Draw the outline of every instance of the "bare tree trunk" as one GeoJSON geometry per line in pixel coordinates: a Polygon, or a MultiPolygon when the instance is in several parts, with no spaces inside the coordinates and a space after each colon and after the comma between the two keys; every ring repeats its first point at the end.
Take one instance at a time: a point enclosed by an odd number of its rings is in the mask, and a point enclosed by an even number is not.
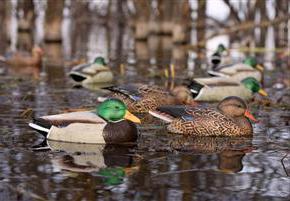
{"type": "MultiPolygon", "coordinates": [[[[199,1],[198,2],[198,13],[196,26],[197,34],[197,41],[204,41],[205,37],[205,32],[206,16],[206,0],[201,0],[199,1]]],[[[206,45],[204,44],[199,44],[204,47],[206,45]]],[[[200,49],[199,47],[198,50],[200,49]]]]}
{"type": "Polygon", "coordinates": [[[138,61],[148,61],[150,57],[148,44],[147,45],[146,41],[136,41],[135,44],[136,58],[137,56],[138,61]]]}
{"type": "Polygon", "coordinates": [[[123,9],[123,3],[126,1],[122,0],[116,1],[112,0],[110,4],[111,8],[109,9],[111,13],[108,18],[107,21],[109,22],[107,27],[106,28],[108,34],[107,35],[108,51],[107,55],[111,60],[116,61],[113,66],[119,66],[125,62],[118,58],[124,58],[122,54],[124,53],[123,48],[123,38],[126,25],[125,24],[125,17],[123,9]]]}
{"type": "Polygon", "coordinates": [[[190,21],[190,9],[189,2],[186,0],[180,0],[175,2],[174,3],[174,19],[172,31],[173,35],[173,42],[178,43],[187,43],[189,40],[189,30],[188,26],[190,21]]]}
{"type": "Polygon", "coordinates": [[[150,9],[150,5],[151,1],[145,0],[135,0],[134,2],[136,10],[137,15],[136,15],[135,30],[135,38],[138,40],[146,40],[148,36],[149,32],[149,23],[150,9]]]}
{"type": "MultiPolygon", "coordinates": [[[[259,7],[261,16],[261,19],[267,19],[266,3],[266,1],[262,0],[258,0],[259,7]]],[[[265,46],[266,36],[266,32],[267,28],[266,27],[262,27],[261,30],[259,45],[260,46],[265,46]]]]}
{"type": "Polygon", "coordinates": [[[85,52],[87,51],[87,46],[85,42],[87,39],[86,33],[89,28],[89,24],[88,24],[90,16],[89,8],[88,6],[88,2],[85,2],[81,0],[76,0],[72,2],[72,39],[73,43],[72,44],[72,53],[73,57],[83,57],[85,52]]]}
{"type": "Polygon", "coordinates": [[[20,50],[25,50],[30,51],[32,49],[33,45],[33,34],[29,32],[19,32],[18,35],[17,48],[20,50]]]}
{"type": "MultiPolygon", "coordinates": [[[[258,10],[259,8],[261,21],[268,18],[267,15],[266,6],[266,2],[263,0],[257,0],[258,10]]],[[[265,27],[261,27],[260,30],[260,37],[257,44],[259,48],[260,47],[265,47],[266,41],[266,37],[267,29],[269,28],[265,27]]],[[[257,56],[264,56],[261,54],[257,54],[257,56]]]]}
{"type": "MultiPolygon", "coordinates": [[[[276,42],[276,46],[279,47],[286,47],[287,43],[287,21],[280,23],[276,28],[275,26],[276,42]]],[[[276,8],[276,16],[281,17],[279,16],[284,16],[288,14],[288,1],[286,0],[280,0],[279,2],[275,2],[277,3],[276,8]]]]}
{"type": "Polygon", "coordinates": [[[33,0],[21,0],[17,2],[19,3],[18,4],[17,8],[18,12],[18,30],[21,32],[31,32],[32,29],[33,31],[35,15],[34,12],[34,7],[33,0]]]}
{"type": "Polygon", "coordinates": [[[173,8],[176,3],[179,4],[178,2],[169,0],[162,0],[164,1],[159,1],[161,5],[160,6],[160,15],[161,25],[161,33],[164,34],[172,34],[173,24],[172,20],[173,18],[173,8]]]}
{"type": "Polygon", "coordinates": [[[52,1],[54,0],[48,0],[47,3],[46,17],[45,28],[45,41],[48,42],[61,42],[61,28],[63,13],[64,4],[64,0],[52,1]]]}
{"type": "Polygon", "coordinates": [[[45,49],[47,61],[46,60],[46,65],[48,66],[63,67],[64,64],[63,59],[63,54],[62,47],[60,43],[48,43],[46,44],[45,45],[45,49]]]}
{"type": "Polygon", "coordinates": [[[7,31],[6,18],[8,14],[8,12],[6,10],[6,6],[7,2],[5,1],[1,3],[0,4],[0,23],[2,26],[0,33],[0,54],[3,54],[5,52],[7,41],[7,31]]]}

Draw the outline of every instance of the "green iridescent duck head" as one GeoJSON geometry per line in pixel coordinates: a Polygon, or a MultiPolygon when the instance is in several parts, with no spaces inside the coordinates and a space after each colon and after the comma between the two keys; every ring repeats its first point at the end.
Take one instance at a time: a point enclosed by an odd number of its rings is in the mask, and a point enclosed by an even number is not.
{"type": "Polygon", "coordinates": [[[261,88],[260,84],[256,79],[252,77],[248,77],[241,81],[241,82],[246,88],[250,90],[254,93],[258,92],[260,94],[264,96],[268,96],[267,92],[263,89],[261,88]]]}
{"type": "Polygon", "coordinates": [[[258,70],[263,72],[264,68],[262,65],[258,64],[256,59],[257,58],[253,57],[250,56],[246,58],[243,62],[243,63],[252,67],[258,70]]]}
{"type": "Polygon", "coordinates": [[[104,65],[106,65],[105,59],[102,57],[96,57],[94,61],[95,64],[104,65]]]}
{"type": "Polygon", "coordinates": [[[118,122],[125,119],[129,120],[136,123],[141,123],[140,119],[128,111],[126,106],[121,100],[117,99],[108,99],[100,104],[97,108],[96,111],[97,114],[105,120],[109,122],[118,122]]]}

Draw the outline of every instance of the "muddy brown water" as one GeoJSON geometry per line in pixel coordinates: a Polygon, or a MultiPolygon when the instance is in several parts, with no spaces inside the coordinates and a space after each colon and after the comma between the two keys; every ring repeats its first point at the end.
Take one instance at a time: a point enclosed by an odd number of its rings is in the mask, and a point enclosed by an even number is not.
{"type": "MultiPolygon", "coordinates": [[[[149,116],[142,116],[143,124],[139,126],[139,139],[137,143],[125,146],[86,145],[54,142],[47,142],[52,150],[44,149],[36,151],[31,148],[43,142],[43,137],[27,127],[31,117],[63,112],[70,108],[94,108],[98,95],[104,95],[104,91],[96,90],[97,86],[86,86],[90,88],[75,87],[73,82],[67,76],[69,69],[58,65],[62,62],[61,47],[47,44],[45,48],[47,54],[45,64],[41,70],[39,79],[35,79],[30,75],[24,75],[17,71],[9,71],[7,67],[2,65],[0,73],[0,200],[151,200],[290,200],[290,100],[289,79],[290,75],[287,61],[274,58],[270,61],[275,70],[267,69],[264,82],[271,101],[279,103],[270,105],[263,99],[257,95],[256,102],[251,102],[250,109],[260,122],[255,124],[253,138],[186,138],[168,134],[164,128],[164,124],[149,116]]],[[[166,45],[166,40],[154,39],[151,46],[143,42],[134,42],[128,33],[120,33],[121,37],[114,36],[111,41],[96,36],[106,36],[112,32],[108,31],[104,33],[97,26],[86,32],[75,51],[75,55],[90,56],[100,54],[110,58],[110,65],[113,66],[116,77],[116,83],[142,82],[170,87],[173,83],[157,77],[163,72],[160,67],[168,66],[173,60],[178,67],[177,74],[179,78],[184,79],[186,74],[193,74],[192,67],[196,68],[194,72],[196,76],[202,74],[202,68],[206,66],[205,61],[193,60],[193,52],[187,53],[181,46],[166,45]],[[120,75],[119,63],[126,63],[126,77],[120,75]],[[125,44],[118,44],[121,40],[125,44]]],[[[63,57],[69,57],[67,51],[63,57]]],[[[260,61],[264,59],[262,54],[260,61]]]]}
{"type": "MultiPolygon", "coordinates": [[[[61,112],[69,108],[94,107],[97,97],[105,92],[79,88],[74,88],[71,80],[65,76],[64,68],[56,67],[48,67],[42,70],[39,80],[35,80],[28,76],[14,76],[7,74],[0,76],[0,107],[1,113],[0,158],[0,200],[172,200],[289,200],[290,192],[290,155],[289,150],[290,144],[290,129],[289,125],[290,115],[289,107],[281,106],[270,107],[266,105],[252,103],[251,109],[260,122],[254,125],[254,138],[185,138],[168,134],[161,123],[149,116],[142,117],[145,123],[139,127],[140,135],[138,143],[128,146],[79,145],[77,144],[50,142],[51,150],[34,151],[31,147],[42,142],[43,137],[27,127],[27,123],[31,117],[61,112]]],[[[287,89],[277,90],[272,87],[275,83],[272,76],[280,76],[281,72],[272,71],[266,74],[267,88],[271,97],[287,89]]],[[[163,85],[165,81],[131,76],[130,83],[144,79],[148,82],[163,85]]],[[[119,82],[126,82],[125,78],[119,76],[119,82]]]]}

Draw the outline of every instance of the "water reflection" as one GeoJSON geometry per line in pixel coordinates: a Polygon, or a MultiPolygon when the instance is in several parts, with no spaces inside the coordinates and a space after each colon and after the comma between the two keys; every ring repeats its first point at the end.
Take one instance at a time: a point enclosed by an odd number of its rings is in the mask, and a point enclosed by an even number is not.
{"type": "Polygon", "coordinates": [[[66,171],[84,173],[95,172],[94,176],[95,175],[99,176],[104,179],[105,185],[117,185],[123,183],[124,177],[130,175],[138,170],[138,165],[134,162],[134,158],[131,152],[134,146],[97,145],[87,144],[70,143],[53,141],[45,141],[38,145],[33,146],[34,151],[45,151],[49,150],[54,152],[61,151],[65,153],[59,154],[54,156],[51,160],[53,169],[53,172],[57,172],[66,171]]]}
{"type": "MultiPolygon", "coordinates": [[[[99,17],[89,19],[90,11],[83,3],[76,13],[72,4],[78,1],[72,1],[66,5],[62,44],[43,44],[47,54],[45,64],[41,72],[39,81],[32,80],[30,76],[11,77],[9,74],[1,75],[0,84],[0,133],[1,160],[0,167],[0,200],[31,200],[35,199],[50,200],[103,200],[107,199],[126,200],[288,200],[290,195],[290,180],[281,163],[281,159],[285,156],[284,164],[286,171],[290,172],[289,143],[289,100],[289,90],[285,94],[282,90],[288,87],[289,77],[289,55],[287,56],[289,45],[283,46],[284,54],[273,52],[274,48],[282,46],[282,42],[278,40],[281,27],[257,28],[253,31],[227,34],[207,40],[207,36],[214,31],[209,28],[204,30],[204,7],[198,8],[197,1],[192,1],[195,5],[194,19],[199,18],[198,23],[191,26],[191,45],[175,45],[169,36],[162,37],[151,34],[146,41],[135,41],[132,29],[126,24],[122,26],[114,23],[104,26],[99,17]],[[104,55],[109,62],[117,76],[116,83],[141,82],[160,84],[167,83],[158,76],[148,76],[149,69],[157,70],[159,75],[172,64],[176,65],[178,77],[183,78],[187,73],[187,68],[191,76],[200,76],[208,66],[206,62],[207,57],[216,46],[211,44],[223,42],[229,47],[231,56],[239,59],[247,55],[259,55],[259,61],[266,65],[265,83],[273,99],[284,103],[283,108],[278,105],[269,107],[259,104],[253,108],[262,122],[254,125],[254,139],[209,139],[187,138],[178,140],[163,129],[164,125],[150,116],[144,117],[145,124],[140,128],[141,135],[136,148],[105,147],[91,148],[84,145],[69,146],[55,145],[54,151],[46,152],[33,152],[29,148],[39,136],[27,128],[27,120],[20,115],[29,108],[35,113],[31,116],[40,116],[48,114],[58,113],[68,108],[95,106],[98,95],[103,95],[100,90],[81,89],[73,88],[73,84],[65,74],[70,70],[62,67],[64,60],[83,58],[88,61],[97,55],[104,55]],[[282,74],[285,87],[278,89],[271,87],[282,74]],[[125,65],[125,74],[120,77],[119,70],[120,63],[125,65]],[[138,161],[134,156],[139,155],[142,160],[138,161]],[[109,189],[105,185],[115,186],[109,189]],[[261,45],[263,52],[258,52],[261,45]],[[245,47],[241,52],[239,47],[245,47]],[[134,174],[128,173],[131,169],[134,174]]],[[[34,43],[41,44],[45,38],[43,29],[44,15],[42,1],[35,1],[36,19],[36,34],[18,33],[16,1],[11,1],[13,9],[9,15],[10,26],[9,45],[4,38],[0,37],[1,53],[8,49],[29,49],[34,43]]],[[[4,66],[4,72],[11,69],[4,66]]],[[[274,2],[268,1],[267,6],[274,2]]],[[[131,0],[127,4],[133,4],[131,0]]]]}
{"type": "Polygon", "coordinates": [[[179,138],[175,139],[170,142],[170,146],[175,150],[183,151],[187,151],[195,153],[203,153],[218,154],[218,163],[217,168],[221,171],[227,173],[235,173],[241,171],[243,168],[242,160],[246,153],[251,152],[253,148],[252,143],[252,138],[229,138],[225,137],[221,138],[211,137],[189,137],[185,138],[179,138]]]}

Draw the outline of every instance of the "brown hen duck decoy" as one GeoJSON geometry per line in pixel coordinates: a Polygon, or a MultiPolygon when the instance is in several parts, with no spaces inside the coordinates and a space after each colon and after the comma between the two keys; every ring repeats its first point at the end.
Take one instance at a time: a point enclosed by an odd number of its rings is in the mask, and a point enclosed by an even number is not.
{"type": "Polygon", "coordinates": [[[196,108],[185,106],[166,106],[160,107],[155,111],[149,111],[150,114],[165,121],[170,124],[166,127],[170,132],[179,134],[197,136],[251,136],[253,131],[251,123],[249,119],[253,121],[257,121],[252,114],[248,111],[246,103],[240,98],[234,96],[230,96],[221,101],[218,105],[217,109],[205,108],[196,108]]]}
{"type": "MultiPolygon", "coordinates": [[[[127,106],[130,111],[134,113],[145,113],[150,110],[154,110],[158,107],[163,105],[186,104],[193,105],[197,104],[192,100],[190,93],[182,92],[176,95],[175,95],[168,90],[164,88],[154,85],[148,85],[138,83],[140,84],[129,84],[116,86],[112,86],[103,88],[112,92],[107,96],[110,97],[117,98],[123,101],[127,106]]],[[[101,98],[98,100],[102,101],[101,98]]]]}
{"type": "Polygon", "coordinates": [[[11,55],[9,55],[9,57],[0,56],[0,61],[5,63],[9,65],[9,66],[22,67],[37,67],[41,66],[42,58],[42,57],[44,53],[42,49],[40,47],[36,46],[32,49],[31,55],[27,55],[17,52],[11,55]]]}

